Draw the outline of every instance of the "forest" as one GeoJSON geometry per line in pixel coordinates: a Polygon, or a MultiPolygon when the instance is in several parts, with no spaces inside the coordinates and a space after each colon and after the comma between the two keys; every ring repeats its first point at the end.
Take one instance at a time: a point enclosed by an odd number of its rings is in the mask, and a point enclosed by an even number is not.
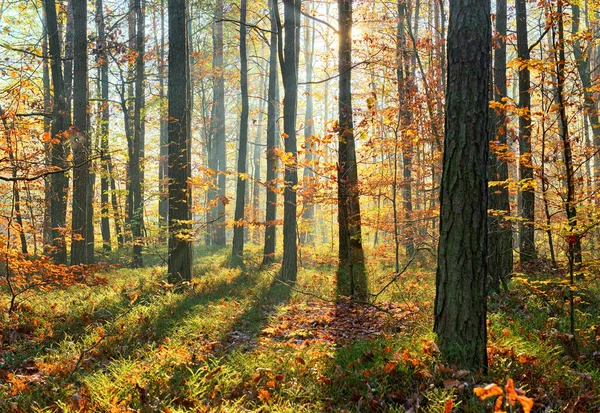
{"type": "Polygon", "coordinates": [[[546,412],[600,412],[600,2],[591,0],[176,0],[0,0],[0,412],[546,412]]]}

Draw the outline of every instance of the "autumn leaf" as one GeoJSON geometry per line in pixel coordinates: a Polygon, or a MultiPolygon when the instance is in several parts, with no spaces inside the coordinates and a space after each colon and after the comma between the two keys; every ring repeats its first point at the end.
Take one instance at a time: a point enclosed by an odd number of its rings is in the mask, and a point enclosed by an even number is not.
{"type": "Polygon", "coordinates": [[[459,387],[461,383],[458,380],[454,379],[448,379],[450,380],[445,380],[443,381],[443,385],[445,389],[449,389],[457,387],[459,387]]]}
{"type": "Polygon", "coordinates": [[[503,391],[501,387],[494,383],[483,387],[476,387],[474,390],[475,395],[481,399],[484,400],[489,397],[495,397],[493,396],[503,395],[503,391]]]}
{"type": "Polygon", "coordinates": [[[397,364],[397,362],[393,361],[391,361],[387,363],[384,368],[384,372],[387,374],[391,373],[396,368],[397,364]]]}
{"type": "Polygon", "coordinates": [[[258,391],[258,395],[260,399],[266,401],[270,399],[271,397],[271,395],[269,391],[264,389],[259,389],[258,391]]]}
{"type": "Polygon", "coordinates": [[[445,403],[444,413],[449,413],[451,412],[453,407],[453,403],[452,399],[450,399],[445,403]]]}
{"type": "Polygon", "coordinates": [[[519,394],[519,390],[515,389],[514,385],[514,381],[509,377],[506,387],[505,385],[506,391],[506,397],[511,406],[513,406],[518,402],[520,403],[525,413],[530,413],[531,409],[532,409],[534,404],[533,400],[524,396],[519,394]]]}

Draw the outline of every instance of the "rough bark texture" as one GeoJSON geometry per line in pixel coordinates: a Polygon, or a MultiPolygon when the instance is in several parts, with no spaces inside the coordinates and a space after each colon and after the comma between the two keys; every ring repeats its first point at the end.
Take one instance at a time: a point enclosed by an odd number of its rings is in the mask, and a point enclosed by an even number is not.
{"type": "Polygon", "coordinates": [[[445,137],[440,202],[440,234],[436,280],[435,321],[434,328],[443,357],[447,360],[471,371],[487,367],[486,340],[486,295],[487,279],[486,256],[487,232],[487,163],[489,151],[489,92],[491,45],[490,4],[482,0],[451,0],[448,39],[448,87],[446,99],[445,137]]]}
{"type": "Polygon", "coordinates": [[[361,223],[358,186],[358,180],[352,108],[351,77],[352,69],[352,0],[338,0],[338,22],[340,43],[338,52],[339,86],[339,104],[338,187],[339,256],[338,275],[338,292],[342,295],[356,296],[360,298],[366,298],[367,294],[366,278],[364,268],[364,254],[362,246],[361,223]]]}
{"type": "Polygon", "coordinates": [[[168,0],[169,49],[168,86],[168,110],[169,128],[168,132],[169,142],[168,154],[169,202],[169,234],[168,277],[170,283],[177,283],[191,280],[192,252],[191,213],[191,189],[188,184],[189,174],[189,166],[190,138],[188,134],[188,124],[190,117],[188,71],[188,46],[186,16],[187,0],[168,0]]]}
{"type": "Polygon", "coordinates": [[[411,127],[412,119],[410,111],[410,103],[412,75],[409,68],[410,58],[407,50],[408,46],[406,41],[405,28],[406,23],[410,24],[409,17],[407,11],[407,6],[404,0],[400,0],[397,4],[399,18],[397,29],[397,78],[398,82],[397,86],[399,107],[399,120],[398,125],[403,137],[402,144],[403,177],[402,186],[402,196],[404,211],[404,219],[405,223],[403,227],[404,245],[406,256],[411,257],[415,251],[412,220],[412,158],[413,146],[412,137],[408,132],[411,127]]]}
{"type": "MultiPolygon", "coordinates": [[[[508,163],[500,157],[507,148],[507,136],[506,132],[507,122],[504,109],[500,108],[492,112],[493,127],[492,140],[488,170],[488,175],[491,182],[497,181],[489,189],[488,209],[494,212],[488,216],[488,265],[489,289],[495,292],[499,292],[501,283],[506,289],[506,281],[512,271],[513,263],[511,222],[504,218],[510,216],[510,208],[508,188],[506,182],[508,178],[508,163]]],[[[507,0],[498,0],[496,4],[496,47],[494,51],[494,81],[493,85],[494,93],[493,99],[498,103],[504,103],[503,98],[507,97],[506,72],[506,48],[507,20],[507,0]]]]}
{"type": "Polygon", "coordinates": [[[296,214],[297,208],[297,195],[296,188],[298,183],[297,164],[297,147],[296,126],[297,104],[297,93],[298,39],[297,32],[299,25],[299,13],[301,5],[301,0],[284,0],[284,29],[285,39],[282,70],[283,82],[285,92],[284,103],[284,133],[285,151],[288,157],[285,163],[284,213],[283,236],[283,258],[281,276],[284,280],[295,282],[297,275],[297,218],[296,214]]]}
{"type": "Polygon", "coordinates": [[[143,112],[145,103],[144,82],[145,24],[145,17],[144,8],[141,0],[134,0],[134,11],[137,25],[136,32],[136,40],[135,44],[137,53],[135,67],[135,89],[132,157],[130,160],[130,175],[131,179],[130,190],[132,192],[133,214],[131,218],[131,226],[133,242],[133,248],[132,267],[143,267],[142,253],[143,247],[142,231],[143,223],[143,184],[144,120],[143,112]]]}
{"type": "Polygon", "coordinates": [[[88,193],[90,143],[87,107],[88,109],[87,58],[87,2],[74,1],[72,5],[73,15],[73,31],[74,35],[73,42],[74,61],[73,82],[73,119],[74,133],[72,138],[73,160],[73,193],[72,216],[72,226],[71,265],[87,263],[89,258],[87,250],[88,230],[88,218],[89,202],[88,193]]]}
{"type": "Polygon", "coordinates": [[[247,4],[247,0],[241,0],[240,13],[240,42],[239,46],[240,54],[240,80],[242,107],[241,113],[238,155],[238,173],[236,193],[236,201],[234,219],[234,229],[232,251],[232,262],[235,264],[240,264],[243,258],[244,242],[244,215],[245,205],[246,187],[247,159],[248,133],[249,104],[248,99],[248,70],[246,44],[246,37],[247,29],[246,24],[247,4]]]}
{"type": "Polygon", "coordinates": [[[275,13],[278,13],[276,0],[269,1],[271,27],[269,61],[268,99],[267,118],[267,175],[266,179],[267,185],[265,227],[265,233],[263,263],[266,264],[273,262],[274,258],[276,239],[276,225],[275,225],[277,205],[277,169],[278,159],[275,151],[277,144],[277,137],[278,133],[277,120],[279,117],[277,56],[278,40],[277,34],[280,29],[277,24],[275,13]]]}
{"type": "MultiPolygon", "coordinates": [[[[519,193],[519,214],[522,219],[519,223],[519,250],[521,263],[531,262],[536,259],[536,254],[534,233],[535,209],[535,193],[533,185],[534,178],[531,157],[531,144],[530,91],[531,86],[529,69],[526,67],[519,71],[519,108],[527,115],[519,116],[519,166],[521,185],[521,189],[519,193]]],[[[528,61],[530,55],[528,47],[526,0],[516,0],[517,38],[517,47],[518,57],[523,61],[528,61]]]]}

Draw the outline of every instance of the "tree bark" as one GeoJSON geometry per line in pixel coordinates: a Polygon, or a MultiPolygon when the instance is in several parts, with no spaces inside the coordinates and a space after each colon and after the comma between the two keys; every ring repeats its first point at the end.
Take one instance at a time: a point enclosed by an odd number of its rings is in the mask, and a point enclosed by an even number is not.
{"type": "Polygon", "coordinates": [[[244,214],[247,176],[247,157],[248,135],[249,102],[248,95],[248,71],[246,41],[247,28],[246,24],[247,4],[247,0],[241,0],[240,11],[240,27],[239,31],[240,41],[239,45],[240,57],[240,81],[242,108],[241,112],[238,157],[238,173],[236,193],[236,200],[234,220],[234,227],[232,251],[232,263],[237,265],[242,263],[243,258],[245,218],[244,214]]]}
{"type": "Polygon", "coordinates": [[[338,0],[338,19],[339,41],[338,59],[339,81],[339,97],[338,101],[339,117],[338,125],[339,129],[338,156],[338,198],[339,248],[338,281],[338,294],[353,296],[360,299],[366,299],[368,294],[364,264],[364,254],[362,245],[361,220],[359,199],[358,176],[354,133],[351,85],[352,63],[352,0],[338,0]]]}
{"type": "MultiPolygon", "coordinates": [[[[68,141],[63,134],[67,125],[65,117],[66,109],[64,95],[64,87],[61,63],[60,45],[56,11],[56,5],[54,0],[44,0],[46,15],[53,93],[51,134],[52,138],[51,151],[51,161],[52,167],[59,171],[66,169],[66,148],[68,141]]],[[[66,218],[66,201],[68,182],[67,175],[63,172],[51,174],[51,191],[50,214],[52,249],[52,256],[55,264],[66,264],[67,259],[64,233],[66,218]]]]}
{"type": "Polygon", "coordinates": [[[192,252],[191,211],[191,189],[188,184],[189,174],[189,165],[190,139],[188,125],[190,118],[188,70],[189,70],[188,37],[186,20],[187,0],[168,0],[169,55],[168,78],[168,131],[169,143],[168,147],[169,211],[168,280],[173,284],[191,280],[192,252]]]}
{"type": "Polygon", "coordinates": [[[276,241],[276,233],[277,189],[277,175],[278,159],[276,154],[278,130],[277,123],[279,116],[278,81],[277,58],[278,43],[279,39],[278,34],[281,29],[277,23],[276,13],[279,13],[276,0],[269,0],[269,7],[271,26],[269,60],[268,100],[267,117],[267,173],[266,181],[267,185],[265,227],[265,235],[263,255],[263,264],[268,264],[274,262],[274,257],[276,241]]]}
{"type": "Polygon", "coordinates": [[[142,252],[144,243],[142,235],[143,219],[143,189],[142,184],[143,180],[144,122],[144,118],[143,114],[145,101],[144,84],[145,25],[145,20],[144,5],[141,0],[134,0],[134,9],[136,24],[135,48],[137,52],[135,66],[135,87],[133,134],[133,144],[132,157],[129,162],[131,179],[130,190],[132,194],[133,214],[131,217],[131,225],[133,244],[133,248],[132,267],[137,268],[143,266],[142,252]]]}
{"type": "Polygon", "coordinates": [[[448,89],[446,95],[445,137],[440,200],[440,234],[436,280],[435,319],[434,327],[442,355],[449,362],[470,370],[487,369],[486,334],[487,260],[487,196],[488,192],[487,167],[490,129],[489,118],[489,98],[491,51],[490,2],[474,0],[451,0],[448,39],[448,89]]]}
{"type": "Polygon", "coordinates": [[[87,2],[74,1],[72,5],[73,19],[73,119],[74,132],[72,140],[73,156],[73,190],[71,264],[75,265],[88,263],[89,259],[87,248],[88,236],[88,215],[90,208],[88,195],[90,174],[90,144],[88,111],[87,52],[87,2]]]}
{"type": "Polygon", "coordinates": [[[284,175],[285,184],[284,193],[283,255],[283,259],[281,271],[281,276],[283,280],[295,282],[297,278],[297,218],[296,214],[297,208],[297,194],[296,190],[298,182],[297,165],[297,138],[296,133],[298,65],[298,39],[299,17],[301,5],[301,0],[284,0],[284,27],[285,41],[281,68],[285,93],[284,102],[284,134],[285,150],[287,158],[285,162],[284,175]]]}

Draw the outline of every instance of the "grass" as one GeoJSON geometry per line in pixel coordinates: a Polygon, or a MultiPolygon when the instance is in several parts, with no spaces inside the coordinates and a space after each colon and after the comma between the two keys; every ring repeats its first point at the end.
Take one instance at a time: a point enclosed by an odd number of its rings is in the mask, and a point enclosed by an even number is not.
{"type": "MultiPolygon", "coordinates": [[[[440,362],[432,332],[434,273],[413,267],[380,294],[375,306],[335,300],[335,269],[328,251],[303,251],[303,268],[293,291],[276,280],[277,266],[260,267],[260,248],[250,246],[244,270],[229,267],[228,250],[202,249],[196,250],[195,280],[179,292],[165,283],[165,267],[158,266],[142,269],[111,269],[102,274],[104,282],[42,292],[20,303],[17,312],[0,317],[0,411],[13,412],[127,412],[249,411],[276,412],[373,411],[401,412],[408,411],[437,412],[455,411],[490,412],[492,402],[478,400],[472,393],[473,386],[512,378],[535,402],[537,411],[600,411],[600,366],[598,353],[600,293],[597,276],[589,275],[578,283],[577,343],[568,333],[565,287],[540,276],[511,282],[511,291],[490,298],[489,331],[490,374],[463,372],[440,362]]],[[[387,265],[369,266],[370,291],[379,292],[393,277],[387,265]]],[[[0,294],[0,306],[6,308],[8,297],[0,294]]]]}

